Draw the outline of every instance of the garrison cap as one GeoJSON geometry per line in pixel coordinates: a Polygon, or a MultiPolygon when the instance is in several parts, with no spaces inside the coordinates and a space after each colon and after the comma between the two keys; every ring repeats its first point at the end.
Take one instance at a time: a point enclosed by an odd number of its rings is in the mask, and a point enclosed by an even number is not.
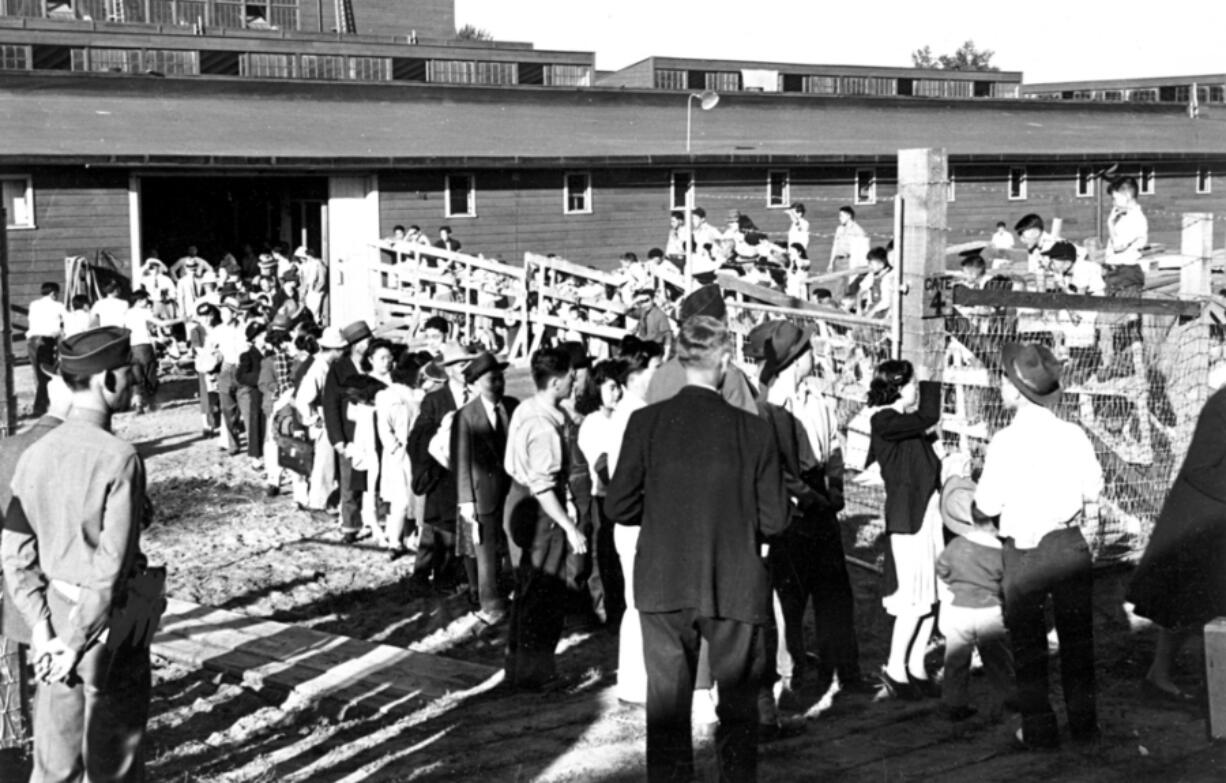
{"type": "Polygon", "coordinates": [[[82,332],[60,340],[58,348],[60,371],[79,376],[88,376],[129,365],[131,360],[130,330],[118,327],[101,327],[82,332]]]}

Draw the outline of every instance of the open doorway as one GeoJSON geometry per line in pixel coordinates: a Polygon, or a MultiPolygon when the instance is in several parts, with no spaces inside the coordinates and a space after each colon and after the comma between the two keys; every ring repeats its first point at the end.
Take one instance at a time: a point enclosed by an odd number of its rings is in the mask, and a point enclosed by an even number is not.
{"type": "Polygon", "coordinates": [[[185,255],[189,246],[195,246],[200,256],[215,264],[228,252],[241,262],[248,253],[257,255],[276,243],[283,243],[290,251],[303,244],[327,258],[327,222],[325,213],[328,195],[328,179],[323,177],[176,175],[174,176],[141,176],[141,251],[146,258],[156,250],[160,258],[169,263],[185,255]]]}

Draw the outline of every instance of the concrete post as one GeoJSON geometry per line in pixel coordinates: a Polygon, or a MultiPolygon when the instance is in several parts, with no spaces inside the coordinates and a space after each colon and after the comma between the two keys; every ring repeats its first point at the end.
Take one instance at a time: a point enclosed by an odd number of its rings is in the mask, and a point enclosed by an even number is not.
{"type": "Polygon", "coordinates": [[[951,313],[952,278],[947,275],[945,254],[947,219],[948,161],[945,149],[924,149],[899,150],[898,163],[898,190],[903,202],[903,227],[899,251],[900,283],[907,292],[902,298],[902,356],[918,368],[927,367],[934,379],[939,377],[944,355],[945,317],[951,313]]]}

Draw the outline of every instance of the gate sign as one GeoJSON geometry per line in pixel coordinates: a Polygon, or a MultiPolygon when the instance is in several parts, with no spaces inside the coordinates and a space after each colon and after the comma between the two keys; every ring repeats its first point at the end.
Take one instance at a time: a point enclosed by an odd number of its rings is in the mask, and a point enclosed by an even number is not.
{"type": "Polygon", "coordinates": [[[924,282],[924,319],[944,318],[953,313],[952,291],[958,281],[955,277],[947,274],[938,274],[926,278],[924,282]]]}

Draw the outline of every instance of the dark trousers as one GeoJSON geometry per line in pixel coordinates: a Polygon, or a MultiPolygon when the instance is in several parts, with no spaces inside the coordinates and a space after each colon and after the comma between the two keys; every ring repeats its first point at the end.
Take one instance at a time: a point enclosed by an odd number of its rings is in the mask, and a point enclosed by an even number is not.
{"type": "Polygon", "coordinates": [[[134,377],[135,391],[146,405],[152,402],[158,388],[158,364],[156,354],[151,344],[141,344],[131,346],[131,365],[134,377]]]}
{"type": "Polygon", "coordinates": [[[257,459],[262,458],[263,452],[264,437],[262,403],[262,395],[257,387],[238,385],[236,392],[236,397],[246,429],[246,443],[248,456],[257,459]]]}
{"type": "Polygon", "coordinates": [[[358,533],[362,530],[361,507],[362,494],[365,485],[364,476],[364,471],[355,470],[351,459],[346,455],[338,454],[338,460],[340,468],[340,488],[339,492],[340,516],[340,527],[343,533],[358,533]]]}
{"type": "Polygon", "coordinates": [[[219,371],[217,383],[222,420],[230,439],[232,454],[237,454],[239,450],[239,421],[241,416],[239,408],[238,385],[236,377],[236,366],[232,364],[223,364],[219,371]]]}
{"type": "Polygon", "coordinates": [[[554,655],[563,630],[567,592],[565,577],[567,546],[565,533],[542,509],[534,494],[526,487],[514,482],[506,502],[504,523],[511,539],[520,543],[522,550],[516,574],[518,586],[511,607],[506,662],[506,679],[512,685],[529,688],[539,685],[556,675],[554,655]]]}
{"type": "Polygon", "coordinates": [[[823,677],[837,673],[842,684],[860,679],[859,652],[854,623],[854,598],[845,560],[840,528],[834,515],[822,512],[810,512],[806,519],[788,529],[781,540],[771,546],[768,562],[773,586],[778,596],[783,616],[785,648],[778,674],[798,682],[803,679],[806,660],[803,623],[805,611],[811,599],[813,607],[816,649],[823,677]]]}
{"type": "Polygon", "coordinates": [[[56,340],[50,337],[28,336],[27,340],[28,356],[33,370],[36,383],[36,388],[33,414],[38,417],[46,413],[49,405],[49,398],[47,388],[49,377],[43,370],[43,366],[51,366],[55,364],[56,354],[56,340]]]}
{"type": "Polygon", "coordinates": [[[1097,731],[1092,612],[1092,562],[1088,547],[1079,529],[1069,528],[1048,533],[1034,549],[1017,549],[1011,539],[1005,539],[1003,552],[1004,570],[1005,623],[1009,632],[1015,665],[1019,703],[1026,742],[1036,745],[1051,745],[1059,741],[1056,717],[1049,700],[1048,645],[1044,607],[1050,595],[1059,641],[1062,685],[1071,731],[1075,738],[1091,738],[1097,731]]]}
{"type": "Polygon", "coordinates": [[[35,694],[34,717],[34,772],[31,779],[38,781],[144,781],[142,746],[148,714],[151,685],[149,651],[147,647],[134,648],[126,643],[113,652],[104,644],[94,644],[84,654],[76,669],[79,680],[74,686],[63,684],[39,685],[35,694]]]}
{"type": "Polygon", "coordinates": [[[421,581],[433,580],[436,585],[442,587],[450,587],[456,582],[455,547],[455,532],[432,524],[419,523],[420,533],[414,569],[414,578],[421,581]]]}
{"type": "MultiPolygon", "coordinates": [[[[506,599],[500,592],[498,586],[499,560],[499,540],[502,535],[503,508],[499,508],[492,514],[478,514],[478,521],[481,532],[481,541],[475,545],[477,578],[476,583],[477,596],[482,610],[488,613],[500,613],[506,610],[506,599]]],[[[456,524],[467,524],[461,521],[456,524]]]]}
{"type": "Polygon", "coordinates": [[[724,619],[700,617],[694,609],[673,612],[641,614],[644,650],[648,682],[647,709],[647,781],[688,781],[694,778],[691,717],[691,707],[701,639],[708,641],[711,672],[719,688],[718,723],[716,734],[721,781],[749,781],[756,780],[758,715],[757,692],[762,680],[765,660],[763,628],[750,624],[724,619]]]}
{"type": "Polygon", "coordinates": [[[620,561],[614,545],[613,523],[604,516],[604,496],[598,496],[593,498],[592,572],[589,576],[588,584],[595,612],[605,623],[618,623],[624,611],[625,583],[620,561]]]}

